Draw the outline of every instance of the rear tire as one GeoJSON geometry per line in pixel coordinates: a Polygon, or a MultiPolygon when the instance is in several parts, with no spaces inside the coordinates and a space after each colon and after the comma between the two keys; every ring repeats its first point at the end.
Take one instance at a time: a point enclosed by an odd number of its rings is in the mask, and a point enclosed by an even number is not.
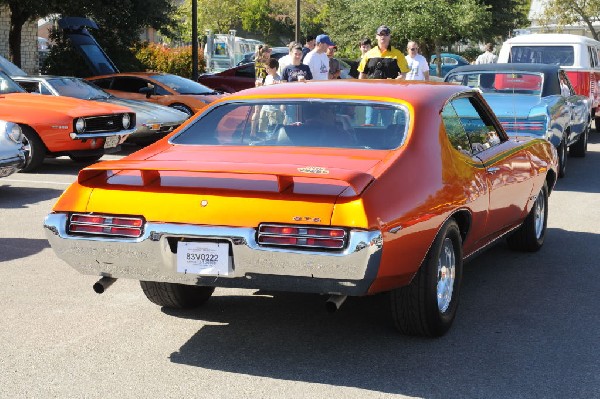
{"type": "Polygon", "coordinates": [[[537,251],[543,246],[547,224],[548,210],[548,188],[545,182],[537,197],[533,207],[520,227],[506,239],[510,249],[533,252],[537,251]]]}
{"type": "Polygon", "coordinates": [[[569,149],[570,155],[577,157],[584,157],[586,156],[588,141],[588,135],[590,127],[588,125],[578,139],[577,142],[570,146],[569,149]]]}
{"type": "Polygon", "coordinates": [[[462,248],[462,241],[458,224],[451,218],[443,225],[418,272],[408,286],[395,289],[390,292],[392,316],[395,326],[402,334],[419,336],[436,337],[441,336],[447,332],[453,323],[457,310],[463,269],[462,248]]]}
{"type": "Polygon", "coordinates": [[[162,282],[140,281],[141,287],[147,299],[156,304],[163,307],[177,309],[189,309],[198,307],[208,301],[214,291],[215,287],[197,286],[162,282]]]}
{"type": "Polygon", "coordinates": [[[561,178],[565,177],[566,172],[567,152],[567,147],[565,142],[563,139],[557,149],[558,157],[558,177],[561,178]]]}
{"type": "Polygon", "coordinates": [[[596,132],[600,133],[600,116],[596,116],[594,120],[595,122],[594,121],[595,125],[595,128],[596,132]]]}
{"type": "Polygon", "coordinates": [[[40,167],[44,160],[47,152],[46,148],[42,141],[34,130],[27,126],[21,126],[23,133],[23,145],[25,150],[26,162],[21,171],[24,172],[31,172],[40,167]]]}

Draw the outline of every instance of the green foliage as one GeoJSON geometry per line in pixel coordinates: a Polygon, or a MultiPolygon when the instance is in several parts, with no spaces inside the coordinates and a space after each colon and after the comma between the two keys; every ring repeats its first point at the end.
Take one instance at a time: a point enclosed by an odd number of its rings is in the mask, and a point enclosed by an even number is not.
{"type": "Polygon", "coordinates": [[[551,23],[555,23],[560,27],[571,24],[585,24],[591,32],[594,39],[599,40],[600,32],[594,23],[600,21],[600,1],[596,0],[549,0],[544,12],[539,21],[541,25],[547,25],[551,23]]]}
{"type": "MultiPolygon", "coordinates": [[[[168,48],[159,44],[147,43],[136,48],[136,57],[140,63],[144,65],[145,69],[160,72],[166,72],[188,78],[192,78],[192,50],[191,46],[180,47],[176,48],[168,48]]],[[[205,71],[205,63],[202,54],[198,54],[198,60],[199,72],[202,73],[205,71]]]]}

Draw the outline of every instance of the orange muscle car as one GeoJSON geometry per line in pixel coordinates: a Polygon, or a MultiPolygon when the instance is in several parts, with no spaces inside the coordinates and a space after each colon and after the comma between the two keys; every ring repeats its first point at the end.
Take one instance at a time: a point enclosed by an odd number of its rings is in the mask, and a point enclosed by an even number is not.
{"type": "Polygon", "coordinates": [[[512,248],[536,252],[544,243],[549,197],[557,178],[557,154],[547,140],[511,141],[478,91],[458,85],[379,81],[329,81],[281,84],[246,90],[215,102],[167,138],[125,158],[93,165],[80,171],[77,181],[65,191],[45,220],[45,232],[56,254],[82,273],[103,276],[93,287],[101,293],[118,278],[138,279],[148,300],[165,307],[183,308],[199,306],[208,300],[216,286],[331,294],[326,306],[334,311],[346,297],[389,292],[393,319],[400,333],[438,337],[448,331],[456,314],[464,261],[504,236],[512,248]]]}
{"type": "Polygon", "coordinates": [[[37,169],[42,163],[45,157],[67,155],[76,161],[88,162],[97,160],[107,151],[115,150],[135,128],[135,114],[129,108],[105,103],[101,103],[67,97],[52,97],[28,93],[4,73],[0,71],[0,119],[9,120],[19,125],[22,131],[26,158],[25,165],[22,170],[28,172],[37,169]]]}
{"type": "Polygon", "coordinates": [[[116,73],[108,75],[94,76],[87,79],[113,95],[122,98],[147,101],[166,106],[172,107],[186,113],[191,116],[205,107],[209,103],[224,96],[214,90],[192,80],[175,75],[166,73],[144,72],[132,72],[128,73],[116,73]]]}

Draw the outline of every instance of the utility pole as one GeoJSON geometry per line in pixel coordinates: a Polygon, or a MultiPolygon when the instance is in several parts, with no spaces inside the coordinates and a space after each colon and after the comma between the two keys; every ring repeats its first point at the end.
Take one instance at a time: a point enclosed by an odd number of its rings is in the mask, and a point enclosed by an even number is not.
{"type": "Polygon", "coordinates": [[[296,0],[296,19],[295,36],[295,40],[298,44],[300,41],[300,0],[296,0]]]}
{"type": "Polygon", "coordinates": [[[192,80],[197,81],[199,73],[198,62],[198,27],[197,20],[198,16],[197,9],[197,0],[192,0],[192,80]]]}

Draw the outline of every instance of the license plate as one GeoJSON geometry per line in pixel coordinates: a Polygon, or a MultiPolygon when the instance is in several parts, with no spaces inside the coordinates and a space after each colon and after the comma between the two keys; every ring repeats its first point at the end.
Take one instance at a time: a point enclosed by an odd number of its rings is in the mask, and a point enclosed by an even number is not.
{"type": "Polygon", "coordinates": [[[112,148],[116,147],[119,143],[120,137],[118,136],[110,136],[105,138],[104,148],[112,148]]]}
{"type": "Polygon", "coordinates": [[[200,242],[178,242],[177,249],[177,272],[187,274],[193,274],[217,276],[227,276],[233,272],[229,258],[229,245],[226,243],[200,242]]]}

